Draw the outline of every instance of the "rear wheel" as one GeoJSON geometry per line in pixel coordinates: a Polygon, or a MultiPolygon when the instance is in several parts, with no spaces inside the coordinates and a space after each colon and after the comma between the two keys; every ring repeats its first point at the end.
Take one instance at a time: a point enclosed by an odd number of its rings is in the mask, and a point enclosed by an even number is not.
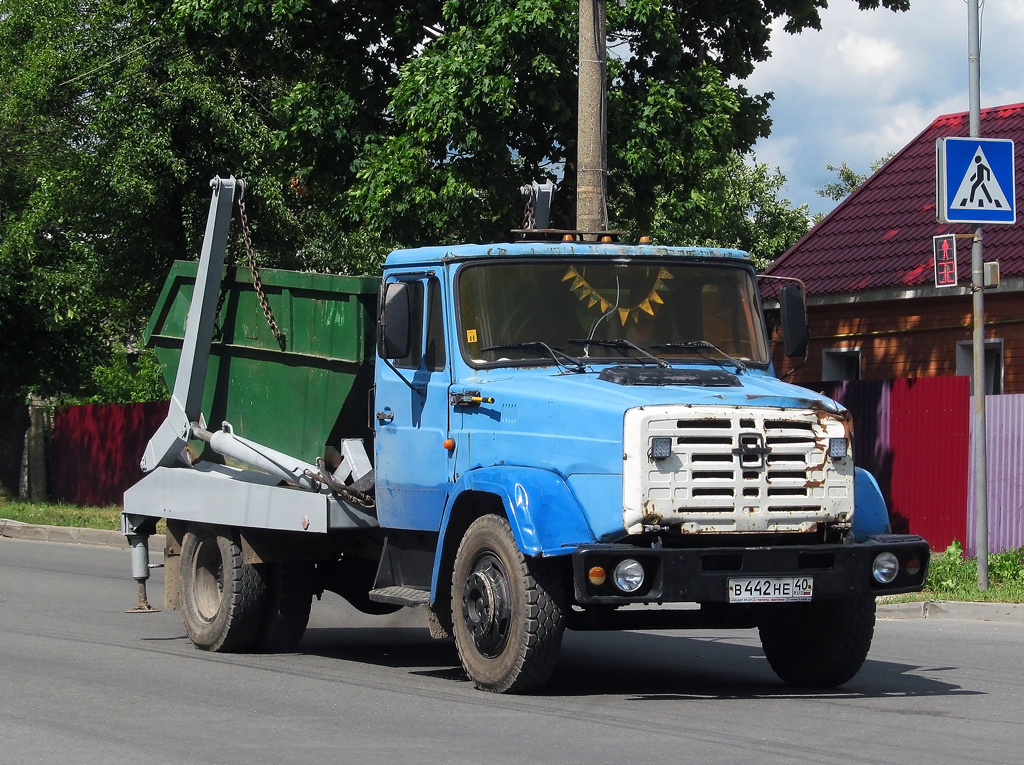
{"type": "Polygon", "coordinates": [[[479,689],[496,692],[523,692],[538,688],[547,681],[556,663],[565,626],[564,586],[559,571],[548,560],[527,558],[519,551],[507,520],[497,515],[486,515],[471,523],[456,553],[452,589],[453,630],[463,667],[479,689]]]}
{"type": "Polygon", "coordinates": [[[284,652],[293,650],[304,634],[309,618],[313,593],[314,567],[312,563],[300,562],[267,563],[260,566],[267,584],[266,604],[263,620],[255,646],[259,650],[267,652],[284,652]]]}
{"type": "Polygon", "coordinates": [[[184,535],[181,548],[180,603],[187,634],[197,648],[214,651],[242,651],[251,647],[258,638],[266,603],[266,585],[258,567],[242,562],[241,547],[236,533],[228,529],[193,524],[184,535]]]}
{"type": "Polygon", "coordinates": [[[857,674],[865,660],[871,644],[875,619],[875,600],[873,596],[819,601],[805,604],[789,604],[768,607],[762,612],[759,629],[762,646],[769,663],[781,680],[793,685],[812,687],[833,687],[847,682],[857,674]]]}

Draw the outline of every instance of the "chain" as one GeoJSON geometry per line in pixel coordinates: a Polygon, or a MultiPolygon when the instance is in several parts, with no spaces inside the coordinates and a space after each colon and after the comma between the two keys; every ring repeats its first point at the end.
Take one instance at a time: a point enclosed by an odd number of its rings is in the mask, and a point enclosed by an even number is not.
{"type": "Polygon", "coordinates": [[[522,227],[523,230],[531,230],[535,229],[536,224],[533,200],[533,194],[527,196],[522,227]]]}
{"type": "Polygon", "coordinates": [[[250,229],[246,212],[244,194],[239,199],[240,218],[242,223],[243,235],[248,261],[251,271],[255,290],[265,317],[272,332],[283,350],[285,346],[285,334],[280,331],[265,295],[251,240],[250,229]]]}

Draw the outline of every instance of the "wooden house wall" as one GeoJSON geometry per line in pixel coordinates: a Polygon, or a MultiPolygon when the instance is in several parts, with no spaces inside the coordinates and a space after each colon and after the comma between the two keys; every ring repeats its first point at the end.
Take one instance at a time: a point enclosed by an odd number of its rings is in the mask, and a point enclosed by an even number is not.
{"type": "MultiPolygon", "coordinates": [[[[970,296],[853,303],[808,307],[811,337],[806,360],[784,358],[781,346],[781,337],[774,331],[772,347],[776,370],[788,380],[799,384],[820,382],[822,378],[822,351],[829,349],[859,349],[861,357],[861,380],[933,377],[956,375],[956,343],[972,341],[970,296]]],[[[993,293],[985,295],[986,339],[1001,339],[1003,343],[1003,393],[1024,393],[1024,293],[993,293]]]]}

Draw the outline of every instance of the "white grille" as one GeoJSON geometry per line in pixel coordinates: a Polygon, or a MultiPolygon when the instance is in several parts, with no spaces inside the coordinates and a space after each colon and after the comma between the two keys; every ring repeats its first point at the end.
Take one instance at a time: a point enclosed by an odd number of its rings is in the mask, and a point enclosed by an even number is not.
{"type": "Polygon", "coordinates": [[[849,438],[847,418],[820,410],[731,407],[692,407],[679,405],[628,409],[624,423],[623,505],[625,526],[632,534],[643,530],[644,525],[671,526],[685,533],[759,532],[770,531],[788,532],[811,531],[821,522],[852,521],[854,472],[852,455],[839,459],[828,458],[829,438],[849,438]],[[650,452],[654,437],[671,440],[671,456],[655,461],[650,452]]]}

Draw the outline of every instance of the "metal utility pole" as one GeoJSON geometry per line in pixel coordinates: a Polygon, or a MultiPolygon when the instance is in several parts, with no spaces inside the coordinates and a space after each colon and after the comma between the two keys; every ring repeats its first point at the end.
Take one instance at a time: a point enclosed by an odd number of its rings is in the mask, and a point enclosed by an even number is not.
{"type": "MultiPolygon", "coordinates": [[[[988,514],[987,491],[987,449],[984,308],[983,289],[984,285],[982,237],[982,224],[973,224],[974,236],[972,250],[973,338],[973,420],[975,437],[973,455],[975,483],[975,538],[979,590],[986,590],[988,586],[988,514]]],[[[980,137],[980,25],[979,0],[968,0],[969,117],[971,137],[980,137]]]]}
{"type": "Polygon", "coordinates": [[[577,168],[577,206],[576,229],[584,231],[603,231],[607,229],[606,180],[607,169],[606,134],[606,27],[605,0],[579,0],[578,129],[577,168]]]}

